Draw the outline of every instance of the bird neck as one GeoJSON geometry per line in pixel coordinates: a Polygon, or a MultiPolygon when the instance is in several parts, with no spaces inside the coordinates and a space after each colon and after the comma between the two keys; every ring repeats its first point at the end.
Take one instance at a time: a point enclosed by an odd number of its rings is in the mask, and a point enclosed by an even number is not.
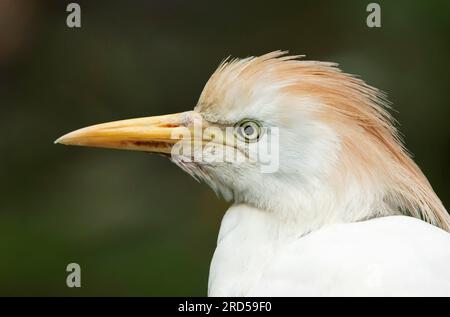
{"type": "Polygon", "coordinates": [[[291,232],[297,235],[301,235],[321,228],[326,225],[338,223],[349,223],[368,219],[379,216],[400,214],[401,213],[383,202],[382,194],[378,194],[372,186],[362,186],[360,182],[348,180],[343,188],[328,181],[317,180],[307,184],[296,181],[289,182],[285,178],[279,181],[272,179],[268,183],[253,184],[253,190],[250,194],[244,191],[234,193],[235,205],[245,205],[251,208],[269,216],[273,223],[286,232],[291,232]]]}
{"type": "Polygon", "coordinates": [[[245,204],[234,204],[227,211],[222,220],[216,248],[211,263],[208,287],[208,296],[228,296],[232,294],[243,296],[241,290],[251,288],[259,274],[260,270],[268,260],[272,259],[281,246],[285,246],[290,237],[295,238],[294,226],[282,221],[273,213],[245,204]]]}

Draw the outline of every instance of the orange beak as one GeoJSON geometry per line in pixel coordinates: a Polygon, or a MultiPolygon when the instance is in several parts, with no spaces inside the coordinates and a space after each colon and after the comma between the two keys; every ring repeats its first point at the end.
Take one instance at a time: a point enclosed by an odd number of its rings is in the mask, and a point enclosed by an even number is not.
{"type": "Polygon", "coordinates": [[[99,124],[80,129],[69,133],[54,141],[61,144],[93,147],[119,149],[143,151],[149,152],[170,154],[172,148],[175,143],[183,139],[192,132],[191,128],[185,125],[187,112],[159,116],[131,119],[99,124]]]}

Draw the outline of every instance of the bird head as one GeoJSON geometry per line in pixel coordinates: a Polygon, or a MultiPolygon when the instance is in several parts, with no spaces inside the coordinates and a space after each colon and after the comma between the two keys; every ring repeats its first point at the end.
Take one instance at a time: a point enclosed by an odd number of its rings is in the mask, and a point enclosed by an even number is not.
{"type": "Polygon", "coordinates": [[[388,104],[383,93],[352,76],[341,72],[336,64],[303,60],[280,51],[242,59],[225,59],[207,82],[194,109],[183,113],[118,121],[91,126],[66,134],[55,142],[65,144],[142,151],[163,154],[194,177],[207,183],[222,196],[237,203],[244,203],[277,215],[282,218],[310,224],[311,230],[328,222],[356,221],[378,216],[403,213],[418,217],[448,230],[450,221],[447,213],[425,177],[404,149],[390,114],[386,111],[388,104]]]}

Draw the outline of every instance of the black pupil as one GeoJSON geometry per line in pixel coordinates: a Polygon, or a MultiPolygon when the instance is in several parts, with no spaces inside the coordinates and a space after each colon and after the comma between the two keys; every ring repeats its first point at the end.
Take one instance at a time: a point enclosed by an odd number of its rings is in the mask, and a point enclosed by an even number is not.
{"type": "Polygon", "coordinates": [[[254,130],[253,126],[249,125],[248,125],[244,127],[244,131],[246,135],[250,136],[254,134],[254,130]]]}

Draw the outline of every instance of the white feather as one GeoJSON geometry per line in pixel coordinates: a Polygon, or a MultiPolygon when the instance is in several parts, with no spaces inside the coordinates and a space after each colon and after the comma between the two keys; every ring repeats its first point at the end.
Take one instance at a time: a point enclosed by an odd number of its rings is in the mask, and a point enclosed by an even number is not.
{"type": "Polygon", "coordinates": [[[244,205],[235,205],[228,210],[222,222],[217,247],[211,264],[208,296],[450,296],[450,234],[419,219],[405,216],[392,216],[352,223],[327,225],[316,231],[304,234],[289,223],[278,220],[274,214],[244,205]]]}

